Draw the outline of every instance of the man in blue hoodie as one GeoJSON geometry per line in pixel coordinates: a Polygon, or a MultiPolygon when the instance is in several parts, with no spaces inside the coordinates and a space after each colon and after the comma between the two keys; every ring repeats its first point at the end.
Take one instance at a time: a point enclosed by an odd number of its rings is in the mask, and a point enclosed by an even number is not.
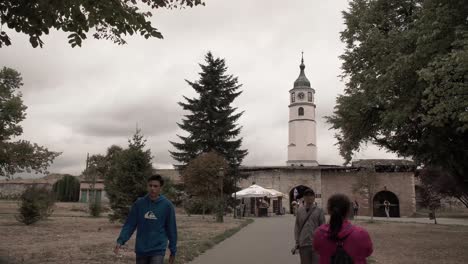
{"type": "Polygon", "coordinates": [[[137,230],[135,250],[137,264],[163,264],[166,251],[169,242],[170,256],[169,263],[173,264],[175,259],[177,239],[177,230],[174,206],[167,198],[160,194],[164,181],[161,176],[156,174],[148,178],[148,194],[143,197],[138,199],[133,205],[124,225],[117,240],[117,244],[113,252],[118,255],[120,249],[130,238],[135,230],[137,230]]]}

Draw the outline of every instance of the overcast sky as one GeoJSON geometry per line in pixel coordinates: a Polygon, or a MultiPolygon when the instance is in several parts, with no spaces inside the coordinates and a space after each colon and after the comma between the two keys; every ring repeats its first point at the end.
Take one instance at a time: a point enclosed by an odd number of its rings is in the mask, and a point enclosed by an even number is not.
{"type": "MultiPolygon", "coordinates": [[[[153,154],[155,168],[171,168],[174,162],[167,151],[172,148],[169,141],[174,141],[181,132],[175,123],[181,121],[183,112],[177,102],[182,100],[182,96],[195,96],[193,90],[183,80],[198,80],[199,65],[207,51],[212,51],[215,56],[225,58],[229,73],[239,77],[243,92],[234,104],[245,112],[239,122],[242,127],[243,147],[249,149],[243,165],[285,165],[287,158],[288,108],[289,91],[299,74],[300,54],[303,49],[307,76],[316,92],[318,145],[318,160],[320,164],[342,164],[330,126],[323,117],[332,114],[336,96],[344,91],[344,82],[337,76],[341,74],[339,55],[343,53],[344,46],[339,39],[339,33],[344,27],[341,11],[347,9],[347,0],[286,0],[206,0],[206,5],[184,10],[159,10],[154,13],[153,24],[164,34],[164,39],[145,39],[138,36],[127,38],[128,45],[119,46],[105,40],[86,39],[81,48],[71,48],[67,42],[67,33],[55,32],[44,38],[45,47],[35,49],[30,46],[28,37],[9,31],[14,45],[0,49],[0,65],[14,68],[22,74],[24,85],[21,90],[27,108],[27,119],[22,123],[24,130],[23,138],[63,153],[50,168],[50,172],[78,174],[84,169],[86,154],[103,154],[111,144],[126,146],[138,123],[146,138],[153,154]]],[[[355,158],[394,158],[393,154],[369,146],[355,158]]]]}

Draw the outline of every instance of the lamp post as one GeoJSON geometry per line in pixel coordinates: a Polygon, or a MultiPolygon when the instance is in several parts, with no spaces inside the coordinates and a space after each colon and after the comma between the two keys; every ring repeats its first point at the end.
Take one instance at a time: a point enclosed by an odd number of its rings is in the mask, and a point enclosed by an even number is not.
{"type": "Polygon", "coordinates": [[[234,191],[235,189],[234,196],[235,199],[234,204],[234,212],[233,216],[236,220],[237,216],[237,194],[236,196],[237,190],[237,172],[235,172],[234,175],[234,183],[235,187],[234,191]]]}
{"type": "Polygon", "coordinates": [[[219,222],[223,222],[224,207],[223,190],[223,184],[224,172],[224,168],[221,167],[218,172],[219,181],[220,187],[220,201],[219,210],[217,218],[218,223],[219,222]]]}

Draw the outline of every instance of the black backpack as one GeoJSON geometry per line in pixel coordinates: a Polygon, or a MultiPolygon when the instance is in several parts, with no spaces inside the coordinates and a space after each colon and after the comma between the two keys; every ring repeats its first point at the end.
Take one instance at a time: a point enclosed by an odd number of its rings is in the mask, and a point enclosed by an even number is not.
{"type": "Polygon", "coordinates": [[[352,258],[346,252],[343,247],[343,243],[345,239],[349,236],[349,234],[341,239],[339,239],[336,243],[337,247],[335,252],[330,258],[330,264],[353,264],[354,262],[352,258]]]}

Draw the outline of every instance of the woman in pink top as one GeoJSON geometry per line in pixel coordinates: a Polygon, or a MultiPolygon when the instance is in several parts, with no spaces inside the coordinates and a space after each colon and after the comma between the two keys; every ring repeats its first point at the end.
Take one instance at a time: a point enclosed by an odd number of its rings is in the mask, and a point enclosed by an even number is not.
{"type": "Polygon", "coordinates": [[[352,225],[347,219],[347,217],[350,212],[350,201],[348,197],[342,194],[336,194],[329,198],[327,205],[327,209],[330,216],[330,224],[325,224],[316,229],[313,239],[313,244],[315,252],[319,255],[319,264],[329,264],[332,256],[335,254],[338,244],[342,241],[343,249],[352,259],[354,264],[366,264],[366,258],[370,256],[373,252],[372,243],[369,234],[364,228],[352,225]]]}

